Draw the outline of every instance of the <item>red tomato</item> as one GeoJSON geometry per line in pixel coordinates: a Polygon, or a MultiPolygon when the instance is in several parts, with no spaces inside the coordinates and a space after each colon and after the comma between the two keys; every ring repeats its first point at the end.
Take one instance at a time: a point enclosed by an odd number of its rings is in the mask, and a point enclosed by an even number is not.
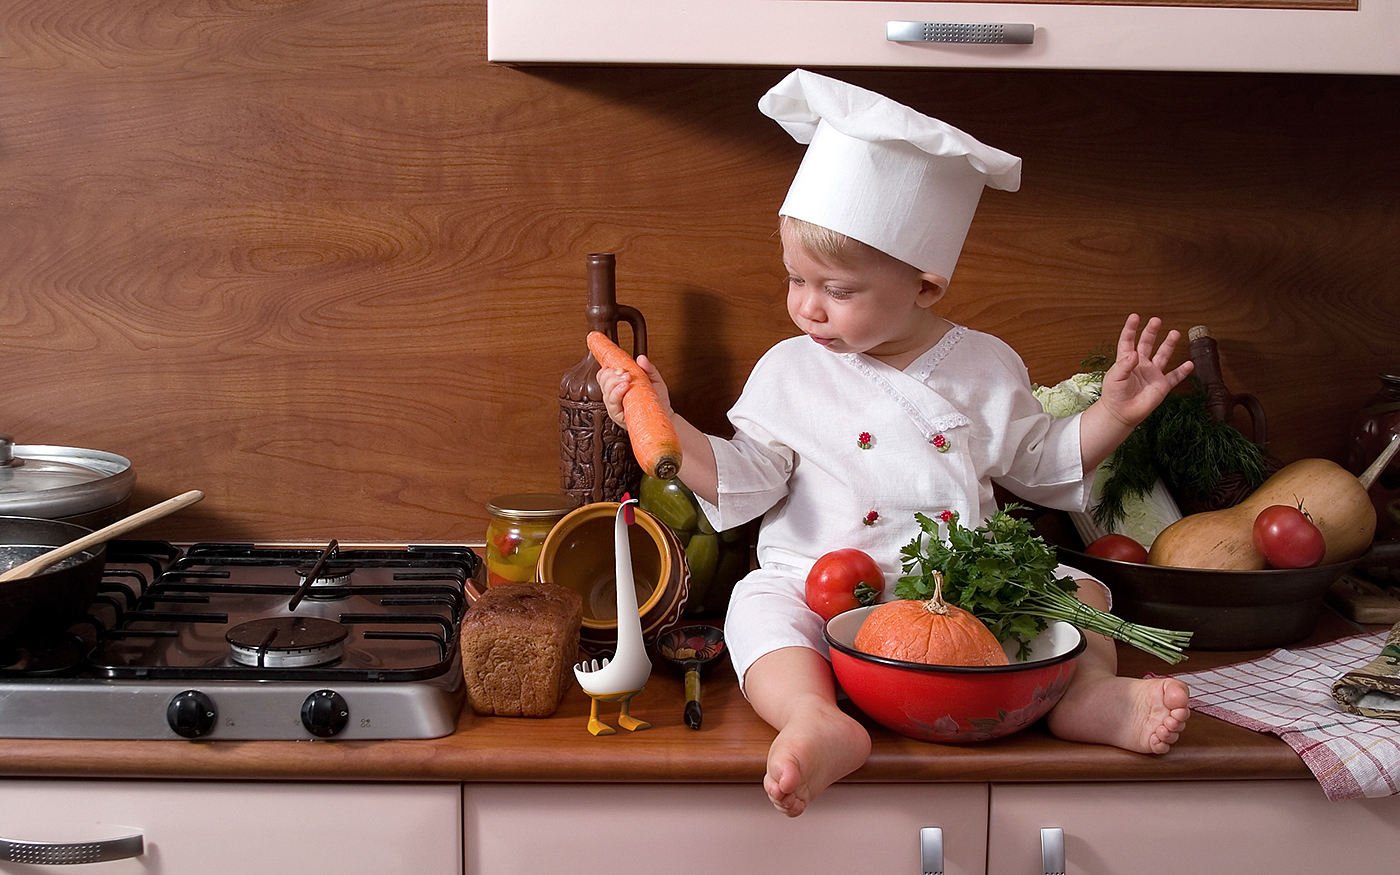
{"type": "Polygon", "coordinates": [[[1260,512],[1253,525],[1252,538],[1254,547],[1276,568],[1306,568],[1318,565],[1326,553],[1326,544],[1321,532],[1303,510],[1297,507],[1282,505],[1272,505],[1260,512]]]}
{"type": "Polygon", "coordinates": [[[1140,563],[1146,563],[1148,559],[1148,551],[1138,542],[1132,538],[1121,534],[1111,533],[1099,538],[1086,547],[1084,552],[1089,555],[1101,558],[1140,563]]]}
{"type": "Polygon", "coordinates": [[[867,554],[852,547],[827,553],[818,559],[806,577],[805,596],[807,605],[825,620],[865,604],[873,604],[884,589],[884,577],[879,565],[867,554]]]}

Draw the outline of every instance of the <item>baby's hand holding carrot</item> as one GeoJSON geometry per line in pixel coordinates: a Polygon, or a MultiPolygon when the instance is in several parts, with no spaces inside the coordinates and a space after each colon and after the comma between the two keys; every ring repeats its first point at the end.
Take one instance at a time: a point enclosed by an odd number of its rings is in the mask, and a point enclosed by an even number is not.
{"type": "MultiPolygon", "coordinates": [[[[622,399],[632,384],[633,378],[630,372],[617,368],[601,368],[598,374],[599,383],[603,391],[603,398],[611,418],[621,426],[626,427],[625,414],[622,399]]],[[[663,380],[646,355],[636,358],[637,365],[646,375],[651,386],[657,393],[663,409],[671,411],[668,392],[663,380]]]]}
{"type": "Polygon", "coordinates": [[[645,472],[659,479],[672,479],[679,473],[682,457],[679,438],[657,386],[662,385],[654,368],[644,369],[625,352],[603,334],[597,331],[588,333],[587,342],[590,351],[603,369],[614,369],[623,373],[623,379],[614,380],[600,372],[600,381],[610,416],[617,420],[620,406],[634,454],[645,472]]]}

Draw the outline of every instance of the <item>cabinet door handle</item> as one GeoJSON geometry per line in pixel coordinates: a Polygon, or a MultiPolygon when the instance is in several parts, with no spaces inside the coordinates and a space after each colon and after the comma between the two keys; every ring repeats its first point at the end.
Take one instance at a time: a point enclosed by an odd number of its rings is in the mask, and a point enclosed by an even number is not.
{"type": "Polygon", "coordinates": [[[941,828],[935,827],[926,827],[920,829],[920,852],[922,875],[944,875],[944,860],[942,834],[941,828]]]}
{"type": "Polygon", "coordinates": [[[964,43],[985,44],[1013,44],[1028,45],[1034,42],[1035,25],[1026,23],[980,23],[887,21],[887,41],[902,42],[964,43]]]}
{"type": "Polygon", "coordinates": [[[0,861],[39,865],[62,865],[95,863],[139,857],[144,853],[143,835],[137,834],[119,838],[89,842],[60,843],[18,841],[0,838],[0,861]]]}
{"type": "Polygon", "coordinates": [[[1062,828],[1041,828],[1041,839],[1043,870],[1046,875],[1065,875],[1066,870],[1064,837],[1062,828]]]}

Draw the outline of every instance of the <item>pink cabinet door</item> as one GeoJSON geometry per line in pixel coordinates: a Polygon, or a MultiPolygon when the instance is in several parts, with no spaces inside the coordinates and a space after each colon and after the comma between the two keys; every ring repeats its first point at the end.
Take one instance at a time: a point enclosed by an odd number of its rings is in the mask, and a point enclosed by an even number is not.
{"type": "Polygon", "coordinates": [[[1041,828],[1062,828],[1067,874],[1130,873],[1134,875],[1240,875],[1244,873],[1396,872],[1400,855],[1400,804],[1393,798],[1329,802],[1314,781],[1262,781],[992,785],[988,864],[988,875],[1042,874],[1041,828]]]}
{"type": "Polygon", "coordinates": [[[1264,0],[1157,2],[977,3],[973,2],[876,3],[859,0],[778,3],[773,0],[708,0],[703,4],[641,0],[488,0],[488,60],[507,63],[721,64],[795,66],[1058,68],[1113,70],[1181,70],[1400,74],[1400,4],[1389,0],[1361,0],[1356,8],[1298,8],[1264,0]],[[1001,38],[1006,30],[1032,28],[1032,44],[909,41],[898,32],[912,22],[921,36],[924,23],[974,29],[968,39],[1001,38]],[[999,26],[995,38],[979,25],[999,26]]]}
{"type": "Polygon", "coordinates": [[[774,810],[757,782],[743,785],[611,784],[466,784],[463,796],[467,875],[537,875],[544,872],[567,872],[571,875],[613,875],[626,871],[706,873],[860,873],[864,875],[920,875],[920,829],[941,827],[947,875],[981,875],[985,871],[987,796],[986,784],[838,784],[826,791],[802,816],[791,820],[774,810]]]}
{"type": "MultiPolygon", "coordinates": [[[[96,875],[149,875],[153,872],[258,875],[321,873],[412,873],[416,875],[455,875],[462,870],[460,785],[256,783],[21,780],[0,780],[0,837],[13,842],[82,844],[135,835],[142,836],[143,852],[139,857],[90,863],[73,870],[71,866],[0,863],[0,873],[79,871],[96,875]]],[[[29,853],[60,853],[63,849],[40,847],[29,853]]]]}

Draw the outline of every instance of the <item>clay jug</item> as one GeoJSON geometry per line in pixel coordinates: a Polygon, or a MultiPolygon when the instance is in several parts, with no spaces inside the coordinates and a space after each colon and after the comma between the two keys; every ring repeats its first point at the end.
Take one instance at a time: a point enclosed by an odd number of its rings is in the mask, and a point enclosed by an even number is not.
{"type": "Polygon", "coordinates": [[[1266,429],[1266,418],[1260,402],[1253,395],[1231,393],[1224,381],[1217,343],[1205,325],[1196,325],[1188,331],[1190,357],[1194,365],[1194,374],[1205,387],[1207,411],[1215,422],[1229,421],[1235,407],[1243,407],[1248,415],[1251,423],[1251,440],[1262,446],[1267,442],[1266,429]]]}
{"type": "MultiPolygon", "coordinates": [[[[1350,438],[1348,466],[1353,473],[1359,474],[1378,458],[1381,452],[1393,437],[1400,434],[1400,368],[1379,374],[1381,388],[1358,412],[1353,421],[1350,438]]],[[[1377,538],[1383,540],[1400,540],[1400,456],[1390,462],[1371,485],[1369,492],[1377,513],[1377,538]]]]}
{"type": "MultiPolygon", "coordinates": [[[[563,491],[578,498],[582,504],[606,501],[621,501],[624,493],[636,494],[641,471],[633,455],[626,432],[608,417],[597,378],[599,365],[590,353],[586,356],[564,375],[560,384],[560,472],[563,491]]],[[[588,331],[598,330],[617,343],[619,321],[629,324],[633,336],[633,358],[646,353],[646,330],[644,318],[636,308],[617,304],[615,284],[615,256],[611,253],[598,253],[587,256],[587,303],[585,309],[586,330],[578,335],[582,346],[588,331]]]]}

